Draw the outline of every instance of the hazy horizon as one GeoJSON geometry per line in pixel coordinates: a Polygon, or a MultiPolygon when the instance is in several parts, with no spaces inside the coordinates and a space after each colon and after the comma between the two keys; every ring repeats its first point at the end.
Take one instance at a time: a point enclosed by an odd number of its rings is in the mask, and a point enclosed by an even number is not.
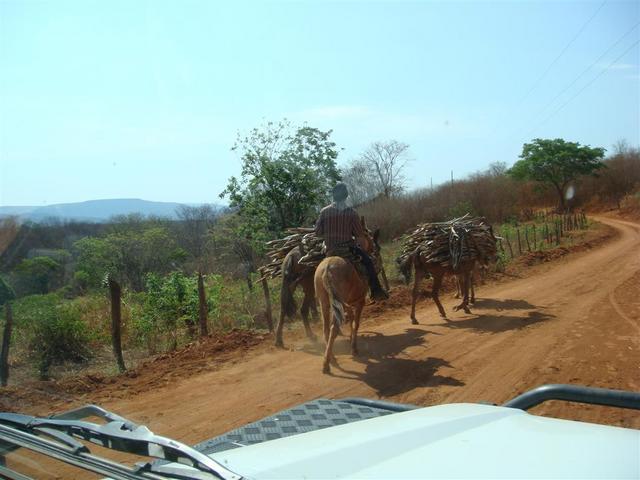
{"type": "Polygon", "coordinates": [[[329,131],[341,151],[338,163],[342,166],[374,141],[395,139],[409,144],[413,159],[406,171],[410,189],[449,181],[451,169],[457,179],[497,161],[514,163],[524,143],[536,137],[564,139],[609,149],[622,138],[632,146],[640,146],[640,2],[467,2],[392,2],[168,2],[26,1],[0,0],[0,206],[37,206],[105,199],[135,198],[163,202],[225,204],[218,196],[230,176],[240,174],[239,156],[231,150],[238,132],[284,118],[329,131]]]}

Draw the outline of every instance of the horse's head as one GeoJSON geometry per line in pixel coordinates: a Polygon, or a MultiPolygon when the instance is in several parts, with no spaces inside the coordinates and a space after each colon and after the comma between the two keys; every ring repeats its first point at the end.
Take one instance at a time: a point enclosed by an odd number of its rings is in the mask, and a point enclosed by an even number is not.
{"type": "Polygon", "coordinates": [[[365,244],[360,245],[363,250],[371,256],[375,255],[380,251],[380,247],[377,241],[379,233],[379,229],[377,229],[372,233],[367,227],[364,216],[360,218],[363,231],[365,232],[364,237],[358,240],[365,244]]]}
{"type": "Polygon", "coordinates": [[[405,284],[409,284],[411,279],[412,269],[411,269],[413,262],[413,254],[407,256],[403,258],[399,257],[395,260],[398,267],[399,272],[402,274],[405,284]]]}
{"type": "Polygon", "coordinates": [[[485,247],[479,252],[479,256],[478,260],[480,264],[484,269],[496,263],[498,260],[497,239],[494,234],[491,226],[489,226],[490,241],[486,243],[485,247]]]}
{"type": "Polygon", "coordinates": [[[376,269],[379,270],[382,266],[381,247],[379,241],[380,229],[376,228],[373,232],[367,228],[366,223],[364,217],[361,217],[361,221],[363,229],[365,233],[364,240],[368,245],[360,245],[372,258],[376,266],[376,269]]]}

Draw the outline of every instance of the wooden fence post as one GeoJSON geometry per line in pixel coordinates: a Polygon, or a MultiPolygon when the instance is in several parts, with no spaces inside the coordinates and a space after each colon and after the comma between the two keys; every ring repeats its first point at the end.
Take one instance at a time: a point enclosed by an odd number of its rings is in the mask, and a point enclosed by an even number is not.
{"type": "Polygon", "coordinates": [[[10,303],[8,300],[5,305],[6,320],[5,323],[2,340],[2,346],[0,352],[0,386],[6,386],[9,378],[9,351],[12,332],[13,320],[12,312],[10,303]]]}
{"type": "Polygon", "coordinates": [[[200,338],[208,336],[208,324],[207,314],[208,312],[206,300],[206,295],[204,287],[204,281],[203,277],[202,272],[198,271],[198,283],[197,281],[198,288],[199,310],[199,316],[200,338]]]}
{"type": "Polygon", "coordinates": [[[522,249],[520,233],[519,228],[516,228],[517,236],[518,248],[518,252],[520,256],[522,253],[522,249]]]}
{"type": "Polygon", "coordinates": [[[536,226],[534,223],[533,228],[533,238],[534,250],[538,250],[537,245],[536,230],[536,226]]]}
{"type": "Polygon", "coordinates": [[[514,257],[513,249],[508,237],[508,234],[505,234],[505,237],[504,237],[507,243],[510,253],[511,258],[513,259],[514,257]]]}
{"type": "Polygon", "coordinates": [[[260,269],[259,272],[260,273],[263,292],[265,299],[265,314],[269,332],[273,332],[273,322],[271,302],[269,289],[267,280],[265,276],[266,272],[262,269],[260,269]]]}
{"type": "Polygon", "coordinates": [[[118,282],[109,277],[108,282],[110,292],[111,306],[111,318],[112,322],[111,326],[112,334],[112,341],[113,349],[117,364],[120,372],[124,372],[126,369],[123,357],[121,342],[121,288],[118,282]]]}
{"type": "Polygon", "coordinates": [[[528,236],[528,227],[529,226],[525,225],[525,239],[527,246],[528,251],[531,252],[531,248],[528,236]]]}

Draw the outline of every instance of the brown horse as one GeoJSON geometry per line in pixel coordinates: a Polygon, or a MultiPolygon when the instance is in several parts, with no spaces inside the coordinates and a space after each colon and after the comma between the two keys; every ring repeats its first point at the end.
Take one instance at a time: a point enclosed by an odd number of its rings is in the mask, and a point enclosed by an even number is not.
{"type": "Polygon", "coordinates": [[[299,261],[304,255],[300,247],[295,247],[284,257],[282,265],[281,308],[275,334],[275,345],[278,347],[283,347],[283,328],[285,316],[292,319],[298,309],[293,295],[297,287],[301,286],[304,293],[304,297],[301,309],[301,314],[307,336],[310,340],[315,341],[316,337],[310,328],[309,319],[309,310],[312,309],[317,315],[317,310],[314,289],[314,268],[309,266],[300,264],[299,261]]]}
{"type": "MultiPolygon", "coordinates": [[[[352,356],[358,355],[357,336],[361,315],[369,288],[367,277],[361,275],[350,261],[338,256],[331,256],[324,259],[317,268],[314,277],[315,293],[320,304],[323,321],[323,329],[326,346],[322,372],[330,373],[330,361],[335,359],[333,352],[333,345],[340,326],[347,318],[351,326],[350,340],[352,356]]],[[[363,226],[368,233],[357,241],[364,250],[375,258],[380,248],[377,241],[379,233],[377,229],[372,237],[368,232],[362,218],[363,226]]]]}
{"type": "Polygon", "coordinates": [[[411,278],[412,268],[415,272],[414,283],[412,293],[412,301],[411,318],[412,324],[418,324],[415,314],[415,308],[421,280],[430,274],[433,278],[432,297],[437,307],[442,318],[446,318],[446,313],[439,299],[439,291],[442,285],[442,281],[445,274],[452,274],[456,276],[461,285],[463,299],[461,304],[454,307],[455,311],[462,309],[467,313],[471,313],[468,306],[469,302],[469,294],[470,274],[475,265],[475,260],[461,262],[455,270],[450,266],[443,268],[440,264],[426,263],[424,262],[418,252],[414,252],[403,261],[398,264],[399,268],[405,279],[405,283],[408,284],[411,278]]]}

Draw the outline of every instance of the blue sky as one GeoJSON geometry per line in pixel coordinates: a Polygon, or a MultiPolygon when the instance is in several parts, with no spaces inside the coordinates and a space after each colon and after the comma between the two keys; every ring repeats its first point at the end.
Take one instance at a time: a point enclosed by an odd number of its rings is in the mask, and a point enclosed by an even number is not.
{"type": "Polygon", "coordinates": [[[393,139],[409,143],[413,160],[407,168],[410,188],[448,180],[452,169],[456,178],[487,167],[493,161],[515,162],[524,142],[536,137],[557,137],[610,149],[615,141],[625,138],[632,146],[640,145],[640,2],[328,2],[100,1],[56,1],[0,0],[0,205],[38,205],[94,199],[131,197],[162,201],[217,202],[229,176],[239,173],[240,159],[231,149],[237,132],[280,118],[334,131],[333,138],[343,150],[338,163],[344,164],[374,141],[393,139]]]}

